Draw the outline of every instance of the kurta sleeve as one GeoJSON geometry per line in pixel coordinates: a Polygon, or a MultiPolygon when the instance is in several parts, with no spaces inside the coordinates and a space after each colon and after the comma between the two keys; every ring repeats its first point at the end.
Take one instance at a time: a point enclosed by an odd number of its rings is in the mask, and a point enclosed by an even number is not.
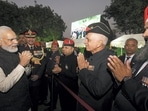
{"type": "Polygon", "coordinates": [[[14,86],[19,80],[22,76],[25,70],[23,66],[19,65],[9,74],[7,75],[9,76],[6,76],[2,68],[0,68],[0,91],[2,92],[6,92],[14,86]]]}

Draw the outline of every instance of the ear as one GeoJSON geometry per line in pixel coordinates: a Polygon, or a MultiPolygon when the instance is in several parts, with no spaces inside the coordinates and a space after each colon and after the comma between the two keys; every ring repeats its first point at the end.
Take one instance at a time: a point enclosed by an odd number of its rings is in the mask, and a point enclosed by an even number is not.
{"type": "Polygon", "coordinates": [[[104,41],[100,40],[98,42],[97,48],[98,47],[102,46],[103,42],[104,41]]]}

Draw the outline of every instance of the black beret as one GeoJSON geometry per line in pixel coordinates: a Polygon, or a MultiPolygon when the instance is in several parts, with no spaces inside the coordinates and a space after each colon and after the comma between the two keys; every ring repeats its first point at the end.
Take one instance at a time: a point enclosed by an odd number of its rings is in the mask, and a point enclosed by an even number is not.
{"type": "Polygon", "coordinates": [[[100,21],[96,23],[93,23],[87,26],[86,29],[86,34],[91,33],[96,33],[101,34],[107,37],[109,41],[113,40],[114,38],[114,36],[109,24],[107,20],[105,20],[101,15],[100,20],[100,21]]]}

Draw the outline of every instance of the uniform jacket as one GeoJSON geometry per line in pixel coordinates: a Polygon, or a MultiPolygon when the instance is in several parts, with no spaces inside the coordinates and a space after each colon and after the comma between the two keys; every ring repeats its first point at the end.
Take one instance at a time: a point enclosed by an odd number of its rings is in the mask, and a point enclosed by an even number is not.
{"type": "Polygon", "coordinates": [[[55,61],[55,57],[57,56],[60,56],[61,55],[59,51],[54,52],[54,53],[51,51],[50,51],[47,56],[46,59],[46,74],[51,75],[52,73],[52,68],[53,70],[55,63],[56,65],[55,61]]]}
{"type": "Polygon", "coordinates": [[[122,91],[126,96],[134,105],[137,109],[137,111],[148,111],[148,87],[142,85],[142,82],[137,82],[133,79],[131,79],[126,82],[124,84],[122,88],[122,91]]]}
{"type": "MultiPolygon", "coordinates": [[[[107,59],[109,55],[113,55],[115,53],[105,48],[101,51],[96,53],[91,56],[90,56],[88,60],[90,64],[90,68],[85,68],[81,70],[80,70],[78,75],[81,82],[80,85],[79,90],[79,94],[80,98],[81,98],[96,111],[109,111],[111,110],[111,106],[113,99],[113,78],[111,73],[108,69],[107,64],[107,59]]],[[[87,111],[87,110],[81,107],[81,105],[78,105],[78,107],[77,111],[87,111]]]]}
{"type": "MultiPolygon", "coordinates": [[[[141,98],[142,101],[142,96],[146,96],[144,95],[142,95],[140,96],[138,93],[142,91],[138,91],[136,90],[135,92],[135,88],[139,86],[136,86],[136,84],[141,84],[142,78],[144,77],[148,77],[148,67],[145,67],[136,77],[135,75],[143,63],[144,62],[138,62],[133,68],[133,78],[131,79],[134,79],[128,82],[128,80],[126,84],[126,82],[123,82],[122,86],[121,84],[121,89],[124,88],[124,92],[124,94],[122,90],[120,90],[115,99],[114,105],[113,106],[112,111],[144,111],[146,110],[139,110],[139,106],[140,108],[142,107],[137,105],[140,102],[138,98],[141,98]],[[128,89],[125,89],[127,87],[127,83],[130,83],[128,87],[128,89]],[[139,95],[131,95],[134,93],[138,94],[139,95]],[[130,85],[133,85],[131,88],[130,85]],[[126,90],[127,92],[126,94],[125,92],[126,90]],[[129,88],[130,86],[130,90],[129,88]],[[131,97],[132,96],[134,97],[131,97]]],[[[146,107],[147,104],[144,104],[142,105],[145,105],[145,108],[142,106],[143,109],[147,108],[146,107]]],[[[143,104],[141,103],[140,105],[141,105],[143,104]]],[[[144,97],[143,100],[145,99],[144,97]]]]}
{"type": "MultiPolygon", "coordinates": [[[[76,94],[78,93],[78,84],[77,69],[77,58],[75,54],[73,53],[70,55],[66,56],[62,55],[60,59],[60,63],[59,65],[62,69],[62,71],[60,72],[58,77],[60,81],[76,94]]],[[[76,99],[73,97],[72,96],[63,86],[59,84],[58,89],[59,87],[59,95],[61,106],[61,111],[75,111],[76,107],[76,103],[77,103],[76,99]]]]}
{"type": "Polygon", "coordinates": [[[78,90],[78,83],[77,68],[77,58],[75,54],[73,53],[71,55],[65,56],[63,54],[60,58],[60,64],[59,64],[62,69],[62,70],[59,74],[59,79],[67,86],[72,90],[75,92],[79,91],[78,90]]]}
{"type": "MultiPolygon", "coordinates": [[[[40,64],[35,64],[32,62],[29,63],[32,65],[32,69],[30,77],[32,75],[38,75],[39,77],[40,78],[36,81],[32,81],[29,77],[30,82],[30,86],[36,86],[40,85],[40,81],[42,81],[40,79],[42,76],[44,72],[45,68],[45,57],[46,55],[44,51],[45,56],[44,54],[44,58],[40,61],[40,64]]],[[[25,51],[26,50],[31,51],[31,52],[33,55],[33,57],[41,59],[39,58],[41,58],[43,54],[42,49],[40,46],[34,46],[34,49],[30,49],[28,45],[24,45],[19,47],[19,52],[25,51]]]]}

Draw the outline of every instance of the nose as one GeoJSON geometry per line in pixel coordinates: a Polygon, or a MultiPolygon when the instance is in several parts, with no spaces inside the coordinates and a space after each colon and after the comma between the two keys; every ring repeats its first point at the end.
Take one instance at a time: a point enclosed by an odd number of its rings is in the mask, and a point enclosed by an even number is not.
{"type": "Polygon", "coordinates": [[[87,39],[84,39],[83,43],[86,44],[87,43],[87,39]]]}
{"type": "Polygon", "coordinates": [[[15,39],[12,41],[16,44],[18,44],[18,40],[16,39],[15,39]]]}
{"type": "Polygon", "coordinates": [[[146,27],[144,33],[143,32],[143,37],[148,37],[148,27],[146,27]]]}
{"type": "Polygon", "coordinates": [[[142,36],[145,37],[146,35],[146,30],[145,30],[142,36]]]}

